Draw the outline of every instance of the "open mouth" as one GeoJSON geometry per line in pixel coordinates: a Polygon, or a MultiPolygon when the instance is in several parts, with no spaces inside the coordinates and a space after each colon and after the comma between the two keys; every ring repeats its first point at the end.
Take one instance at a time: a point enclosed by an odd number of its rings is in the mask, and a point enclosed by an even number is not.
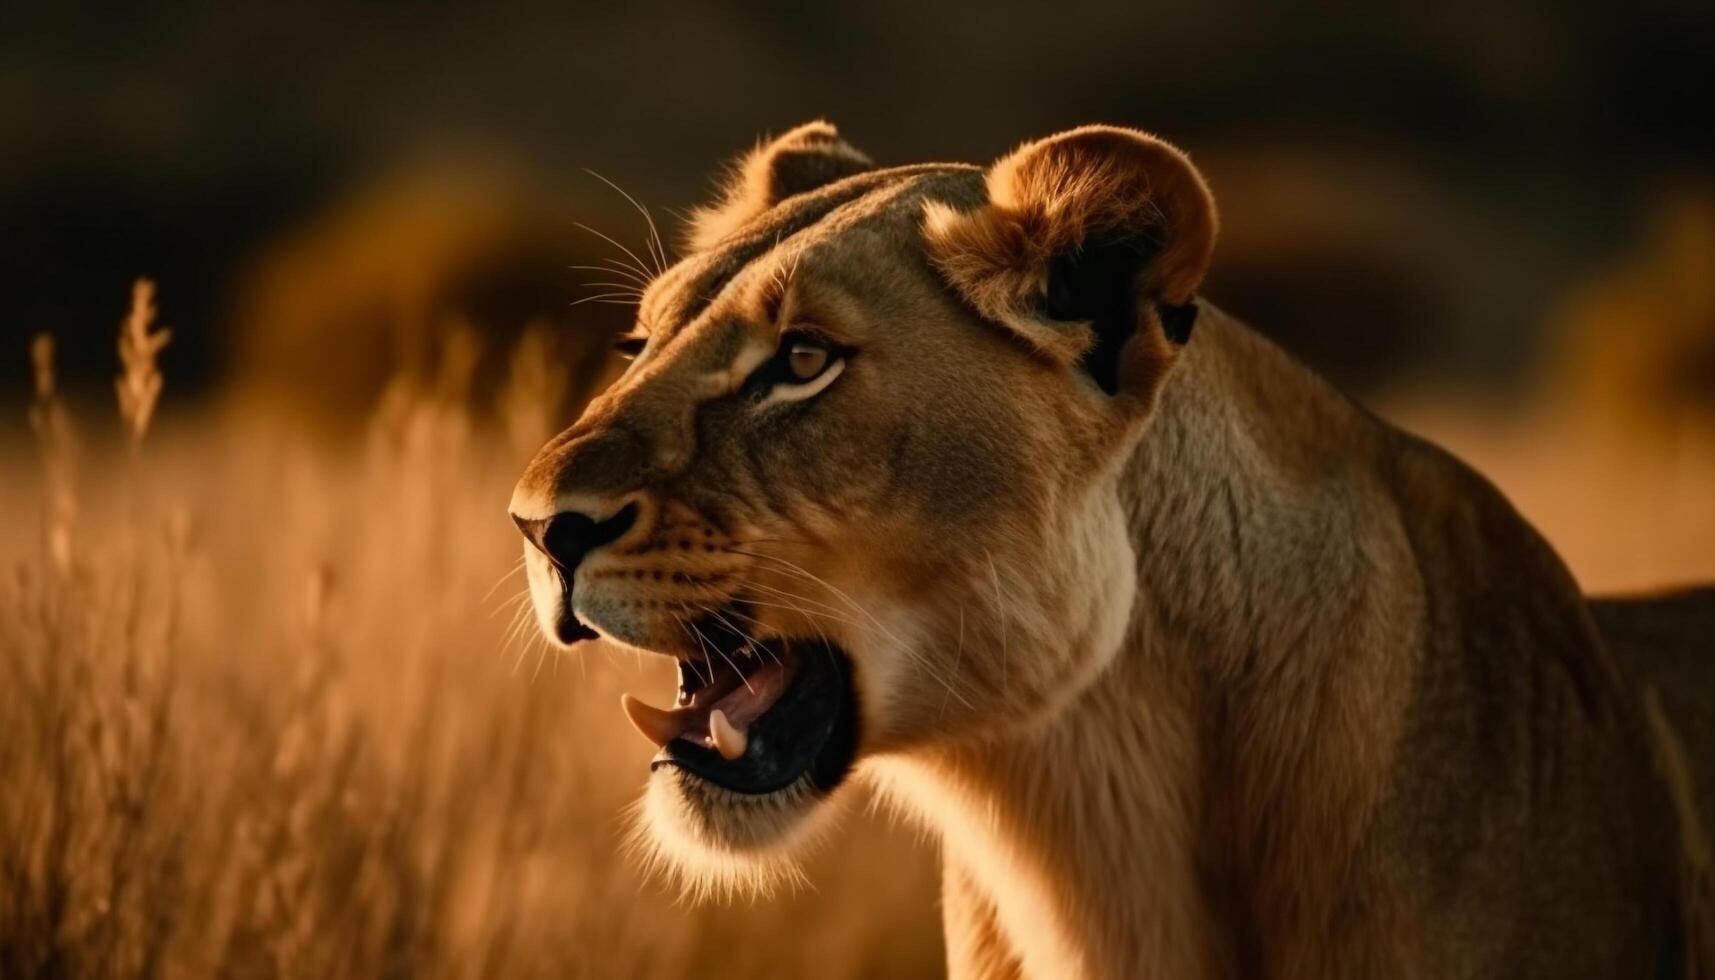
{"type": "Polygon", "coordinates": [[[632,724],[660,750],[651,762],[651,771],[670,766],[737,793],[759,795],[783,790],[803,778],[822,792],[834,789],[850,769],[857,741],[855,693],[846,656],[831,643],[780,639],[727,651],[701,661],[679,660],[679,691],[674,707],[662,710],[626,694],[621,701],[632,724]]]}

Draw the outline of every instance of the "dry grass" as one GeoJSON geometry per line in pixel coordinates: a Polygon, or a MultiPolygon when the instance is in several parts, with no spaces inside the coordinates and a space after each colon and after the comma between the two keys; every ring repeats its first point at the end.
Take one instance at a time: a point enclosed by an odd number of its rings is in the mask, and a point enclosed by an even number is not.
{"type": "MultiPolygon", "coordinates": [[[[162,388],[150,290],[140,285],[121,335],[120,418],[86,422],[82,439],[55,391],[51,340],[34,344],[37,387],[29,413],[40,455],[0,446],[0,473],[25,474],[0,507],[0,977],[149,977],[910,976],[941,970],[932,853],[879,820],[858,820],[806,869],[814,888],[761,903],[687,907],[622,854],[626,807],[641,787],[648,750],[622,722],[615,702],[621,689],[671,684],[661,666],[602,655],[550,656],[521,616],[516,540],[502,512],[514,474],[554,426],[549,407],[567,399],[565,372],[544,369],[553,346],[542,332],[525,334],[497,403],[471,411],[470,378],[480,347],[469,331],[448,335],[436,377],[396,379],[355,447],[318,442],[288,424],[210,414],[150,431],[162,388]]],[[[1715,575],[1715,440],[1697,419],[1654,441],[1609,440],[1563,411],[1498,415],[1432,398],[1394,400],[1389,414],[1460,451],[1492,476],[1557,543],[1588,587],[1629,589],[1715,575]]]]}
{"type": "MultiPolygon", "coordinates": [[[[141,285],[121,336],[120,427],[91,425],[84,452],[53,386],[51,341],[35,345],[38,386],[30,413],[42,454],[28,495],[0,509],[0,786],[0,977],[904,976],[940,971],[931,856],[903,832],[862,820],[808,868],[815,887],[773,901],[689,908],[622,854],[626,804],[638,794],[649,750],[624,725],[616,705],[620,689],[671,683],[658,666],[610,656],[552,657],[516,619],[522,583],[503,503],[522,461],[548,433],[559,375],[541,370],[542,336],[527,335],[490,425],[468,409],[475,337],[455,332],[435,378],[395,382],[355,451],[299,440],[288,426],[208,418],[150,432],[161,387],[150,291],[141,285]]],[[[14,450],[0,466],[30,463],[14,450]]]]}

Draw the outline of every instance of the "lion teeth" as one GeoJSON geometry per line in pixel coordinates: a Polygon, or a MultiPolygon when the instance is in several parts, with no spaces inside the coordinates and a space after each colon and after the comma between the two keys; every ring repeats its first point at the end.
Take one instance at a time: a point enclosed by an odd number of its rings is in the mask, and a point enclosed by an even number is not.
{"type": "Polygon", "coordinates": [[[657,708],[626,693],[621,696],[621,706],[633,726],[652,744],[658,748],[664,747],[683,731],[683,721],[674,713],[657,708]]]}
{"type": "Polygon", "coordinates": [[[735,760],[744,754],[748,740],[747,731],[734,726],[720,709],[714,709],[708,716],[709,730],[716,749],[723,758],[729,761],[735,760]]]}

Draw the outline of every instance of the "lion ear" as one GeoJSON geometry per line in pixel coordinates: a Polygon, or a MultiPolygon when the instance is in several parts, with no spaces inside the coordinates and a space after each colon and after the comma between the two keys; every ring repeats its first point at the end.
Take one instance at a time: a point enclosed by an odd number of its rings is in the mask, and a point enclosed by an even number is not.
{"type": "Polygon", "coordinates": [[[688,228],[687,245],[692,252],[707,249],[739,227],[787,198],[814,190],[848,176],[874,169],[872,160],[843,140],[831,123],[819,120],[800,125],[774,140],[762,142],[735,163],[716,203],[693,211],[688,228]]]}
{"type": "Polygon", "coordinates": [[[973,210],[957,210],[941,202],[927,205],[925,231],[931,257],[947,279],[982,315],[1016,331],[1034,348],[1062,363],[1078,362],[1110,395],[1129,388],[1150,395],[1188,337],[1196,314],[1194,295],[1209,266],[1217,230],[1216,207],[1203,179],[1182,151],[1139,130],[1090,125],[1025,145],[993,165],[986,174],[988,201],[973,210]]]}

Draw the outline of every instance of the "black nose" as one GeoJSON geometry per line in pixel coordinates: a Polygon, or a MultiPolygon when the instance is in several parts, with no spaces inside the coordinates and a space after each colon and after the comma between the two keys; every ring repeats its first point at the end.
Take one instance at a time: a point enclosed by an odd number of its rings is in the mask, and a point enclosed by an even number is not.
{"type": "Polygon", "coordinates": [[[513,519],[526,538],[540,550],[568,576],[590,552],[619,538],[634,524],[637,514],[637,504],[630,503],[605,520],[597,520],[585,514],[573,511],[562,512],[546,519],[525,519],[513,514],[513,519]]]}

